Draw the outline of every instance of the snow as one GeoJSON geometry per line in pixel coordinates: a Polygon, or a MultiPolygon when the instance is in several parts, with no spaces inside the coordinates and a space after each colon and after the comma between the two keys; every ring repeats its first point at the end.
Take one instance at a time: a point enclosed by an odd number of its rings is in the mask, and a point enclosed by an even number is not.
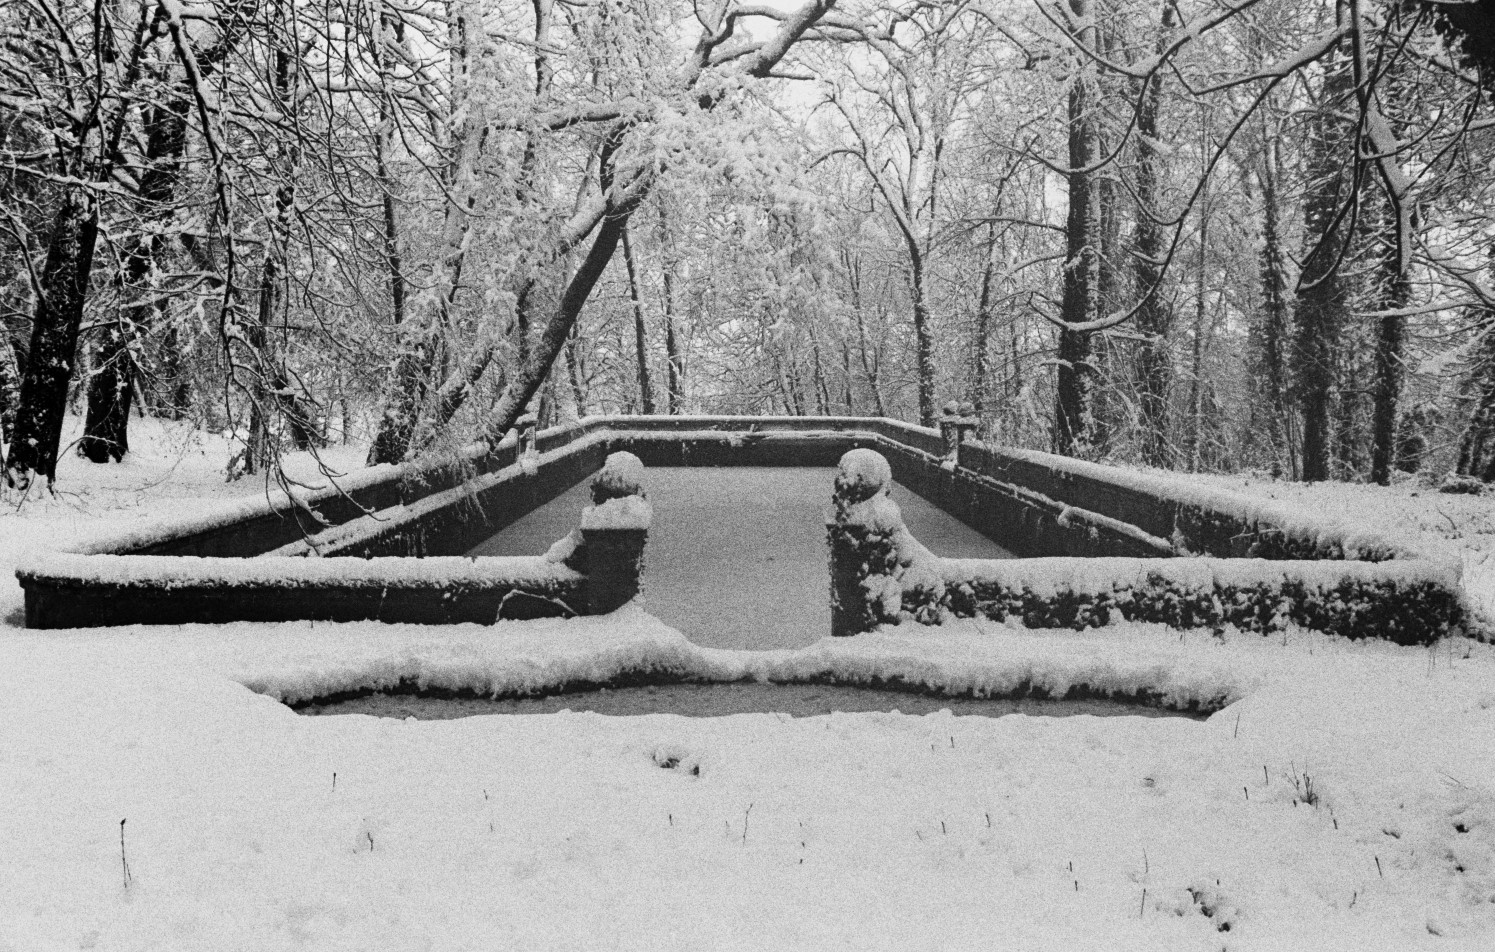
{"type": "MultiPolygon", "coordinates": [[[[1272,638],[1125,624],[1073,633],[965,619],[765,652],[705,648],[632,606],[607,617],[450,627],[303,623],[31,632],[0,619],[0,849],[0,950],[390,949],[966,949],[1001,945],[1032,950],[1487,950],[1495,945],[1495,646],[1451,638],[1424,650],[1292,630],[1272,638]],[[570,713],[431,721],[299,716],[278,702],[406,683],[493,695],[644,671],[707,679],[898,681],[957,693],[1088,687],[1226,707],[1208,719],[842,714],[804,719],[755,714],[710,719],[570,713]]],[[[8,572],[22,544],[75,545],[89,530],[125,530],[262,495],[264,486],[222,483],[220,447],[186,440],[170,455],[145,440],[120,468],[63,460],[63,495],[0,513],[0,568],[8,572]]],[[[1375,518],[1386,535],[1464,559],[1466,587],[1490,595],[1483,566],[1495,537],[1486,501],[1411,490],[1268,485],[1231,488],[1351,522],[1375,518]]],[[[0,577],[0,612],[20,605],[18,587],[0,577]]]]}
{"type": "Polygon", "coordinates": [[[581,514],[581,529],[586,530],[647,530],[651,525],[653,513],[652,505],[645,499],[637,495],[627,495],[616,498],[611,498],[601,504],[586,507],[581,514]]]}
{"type": "Polygon", "coordinates": [[[823,642],[798,651],[746,652],[699,648],[637,609],[609,617],[454,627],[292,624],[7,634],[0,648],[12,684],[1,698],[0,811],[0,942],[17,949],[383,948],[922,949],[986,947],[994,933],[1022,949],[1480,949],[1495,933],[1495,648],[1464,642],[1425,652],[1296,633],[1287,642],[1228,634],[1226,640],[1130,625],[1079,634],[966,623],[823,642]],[[528,690],[644,669],[711,679],[898,679],[955,691],[1005,691],[1034,684],[1058,693],[1078,682],[1113,690],[1155,689],[1172,702],[1232,701],[1210,719],[844,714],[799,719],[762,714],[706,719],[573,713],[404,722],[364,716],[301,718],[275,702],[403,682],[486,693],[528,690]],[[118,836],[123,818],[131,882],[124,887],[118,836]]]}

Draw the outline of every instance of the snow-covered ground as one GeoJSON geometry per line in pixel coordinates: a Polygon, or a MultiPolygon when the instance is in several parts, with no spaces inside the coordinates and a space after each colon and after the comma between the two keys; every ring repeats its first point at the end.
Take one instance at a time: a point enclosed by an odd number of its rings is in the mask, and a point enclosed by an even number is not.
{"type": "MultiPolygon", "coordinates": [[[[1201,949],[1488,949],[1495,945],[1495,647],[1459,639],[1419,650],[1294,631],[1285,638],[1184,633],[1138,624],[1077,633],[964,622],[937,629],[905,627],[790,651],[730,651],[700,647],[632,607],[610,617],[461,627],[300,624],[30,632],[0,622],[0,950],[555,949],[1201,949]],[[1076,683],[1113,691],[1157,690],[1174,702],[1226,702],[1211,719],[841,714],[824,717],[553,714],[432,721],[300,716],[279,702],[403,682],[493,693],[642,670],[717,679],[901,679],[953,691],[1063,690],[1076,683]]],[[[143,443],[141,456],[122,468],[66,463],[62,497],[0,516],[0,608],[20,606],[8,569],[23,543],[62,543],[264,491],[222,481],[219,444],[169,453],[143,443]]],[[[1401,494],[1393,509],[1432,540],[1452,498],[1401,494]]],[[[1345,488],[1342,512],[1363,515],[1375,493],[1345,488]]]]}

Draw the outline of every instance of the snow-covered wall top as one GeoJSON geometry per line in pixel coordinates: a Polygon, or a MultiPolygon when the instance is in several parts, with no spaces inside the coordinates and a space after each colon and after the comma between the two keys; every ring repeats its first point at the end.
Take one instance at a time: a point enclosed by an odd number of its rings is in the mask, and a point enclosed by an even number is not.
{"type": "Polygon", "coordinates": [[[57,553],[35,557],[16,571],[22,582],[65,581],[80,584],[166,589],[190,587],[277,589],[313,588],[323,586],[430,588],[542,582],[578,582],[582,575],[543,555],[475,558],[459,557],[344,559],[294,558],[234,559],[57,553]]]}

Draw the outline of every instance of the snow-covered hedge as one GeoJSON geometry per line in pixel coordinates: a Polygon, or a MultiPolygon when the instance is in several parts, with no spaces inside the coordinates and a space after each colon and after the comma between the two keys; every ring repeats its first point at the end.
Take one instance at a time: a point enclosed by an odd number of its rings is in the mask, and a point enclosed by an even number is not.
{"type": "Polygon", "coordinates": [[[1183,558],[1045,558],[1014,560],[949,560],[935,557],[907,530],[897,505],[887,494],[890,480],[869,449],[847,453],[836,481],[835,516],[828,529],[831,552],[833,633],[847,635],[906,620],[932,624],[954,617],[1012,618],[1032,627],[1084,628],[1121,620],[1164,623],[1179,628],[1232,626],[1261,633],[1281,630],[1290,623],[1351,638],[1378,637],[1404,644],[1425,644],[1458,627],[1461,617],[1458,567],[1416,558],[1386,561],[1183,558]]]}

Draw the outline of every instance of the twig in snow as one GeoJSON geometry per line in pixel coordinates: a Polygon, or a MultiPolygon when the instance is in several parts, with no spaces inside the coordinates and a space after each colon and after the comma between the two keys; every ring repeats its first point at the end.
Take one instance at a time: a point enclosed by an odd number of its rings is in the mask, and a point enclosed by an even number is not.
{"type": "Polygon", "coordinates": [[[744,814],[744,827],[742,835],[742,843],[745,844],[747,838],[749,817],[754,804],[750,803],[744,814]]]}
{"type": "Polygon", "coordinates": [[[1374,857],[1376,866],[1378,871],[1378,875],[1380,878],[1384,878],[1384,874],[1380,863],[1378,855],[1374,857]]]}
{"type": "Polygon", "coordinates": [[[129,867],[126,855],[125,838],[125,829],[126,819],[121,819],[120,824],[120,839],[122,870],[124,888],[127,890],[130,886],[133,878],[129,867]]]}
{"type": "Polygon", "coordinates": [[[1139,911],[1139,919],[1145,917],[1145,913],[1147,894],[1147,888],[1143,887],[1139,911]]]}
{"type": "Polygon", "coordinates": [[[332,780],[331,789],[334,793],[336,789],[337,778],[337,774],[335,770],[332,774],[332,780]]]}

